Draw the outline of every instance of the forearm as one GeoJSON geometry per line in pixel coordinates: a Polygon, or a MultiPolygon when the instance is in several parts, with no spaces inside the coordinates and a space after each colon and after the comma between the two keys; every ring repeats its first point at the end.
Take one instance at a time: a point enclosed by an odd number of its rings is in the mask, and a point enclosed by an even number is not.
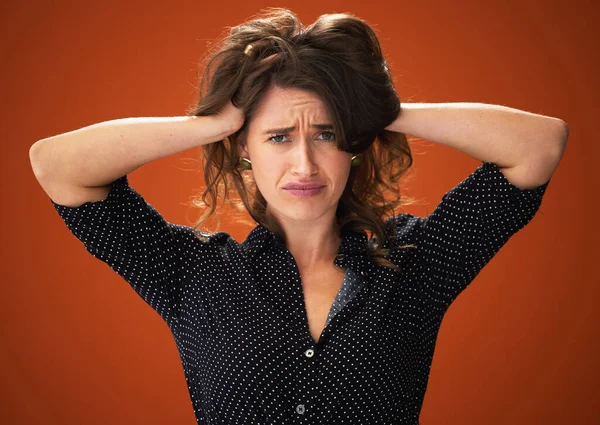
{"type": "Polygon", "coordinates": [[[95,187],[105,185],[151,161],[212,141],[214,133],[212,117],[146,117],[118,119],[95,124],[38,141],[30,149],[31,164],[38,179],[56,179],[69,184],[85,187],[95,187]]]}
{"type": "Polygon", "coordinates": [[[561,156],[566,141],[567,129],[566,124],[560,119],[531,113],[503,106],[479,103],[460,103],[416,103],[402,104],[399,116],[387,129],[449,146],[467,154],[483,162],[494,162],[500,167],[513,167],[523,164],[528,164],[551,155],[561,156]]]}

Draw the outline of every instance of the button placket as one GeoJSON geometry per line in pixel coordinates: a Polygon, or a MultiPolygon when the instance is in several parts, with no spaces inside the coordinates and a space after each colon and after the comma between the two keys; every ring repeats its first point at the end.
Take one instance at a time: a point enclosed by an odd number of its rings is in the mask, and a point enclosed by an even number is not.
{"type": "MultiPolygon", "coordinates": [[[[303,376],[304,385],[300,385],[304,388],[299,394],[299,400],[305,399],[306,395],[305,392],[308,388],[309,392],[311,385],[308,383],[314,382],[311,376],[316,371],[312,368],[315,367],[315,359],[316,349],[313,345],[304,351],[303,354],[307,359],[306,368],[304,369],[307,375],[303,376]]],[[[298,404],[295,409],[298,415],[304,415],[306,411],[306,404],[298,404]]]]}

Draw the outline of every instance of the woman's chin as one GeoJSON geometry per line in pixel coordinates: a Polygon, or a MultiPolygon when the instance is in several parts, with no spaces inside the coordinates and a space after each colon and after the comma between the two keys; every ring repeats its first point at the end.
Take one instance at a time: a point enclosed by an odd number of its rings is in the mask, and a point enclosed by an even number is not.
{"type": "Polygon", "coordinates": [[[318,219],[326,213],[326,209],[314,205],[302,205],[302,203],[290,205],[288,202],[275,209],[277,211],[276,216],[287,220],[296,221],[313,221],[318,219]]]}

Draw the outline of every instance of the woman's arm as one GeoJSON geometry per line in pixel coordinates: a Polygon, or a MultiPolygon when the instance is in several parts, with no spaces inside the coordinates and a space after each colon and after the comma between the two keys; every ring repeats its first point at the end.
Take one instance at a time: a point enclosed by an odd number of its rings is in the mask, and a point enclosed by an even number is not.
{"type": "Polygon", "coordinates": [[[209,116],[151,117],[122,118],[95,124],[38,141],[30,149],[30,161],[35,175],[39,183],[53,201],[60,204],[70,206],[80,205],[84,202],[104,199],[109,191],[110,183],[147,163],[191,148],[220,140],[238,130],[243,124],[244,119],[243,112],[230,103],[217,114],[209,116]]]}
{"type": "Polygon", "coordinates": [[[560,119],[531,113],[503,106],[479,103],[461,103],[403,103],[398,118],[385,129],[399,132],[452,147],[481,161],[495,163],[511,183],[523,189],[538,187],[549,180],[564,152],[568,135],[568,125],[560,119]]]}

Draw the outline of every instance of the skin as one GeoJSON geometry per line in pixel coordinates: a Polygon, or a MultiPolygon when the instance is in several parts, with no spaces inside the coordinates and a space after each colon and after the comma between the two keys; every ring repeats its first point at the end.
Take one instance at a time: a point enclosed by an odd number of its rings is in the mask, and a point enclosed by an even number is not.
{"type": "Polygon", "coordinates": [[[336,208],[347,182],[351,165],[351,154],[337,149],[333,130],[314,129],[313,124],[332,124],[328,110],[318,96],[304,90],[272,86],[265,95],[255,116],[248,126],[245,145],[240,147],[240,156],[250,159],[256,184],[268,203],[267,213],[278,221],[286,235],[287,246],[301,269],[319,268],[330,266],[339,249],[341,238],[334,233],[335,214],[336,208]],[[296,197],[283,188],[288,182],[317,182],[326,186],[319,195],[307,198],[296,197]],[[276,129],[295,126],[295,129],[287,133],[266,133],[271,129],[276,129]]]}

